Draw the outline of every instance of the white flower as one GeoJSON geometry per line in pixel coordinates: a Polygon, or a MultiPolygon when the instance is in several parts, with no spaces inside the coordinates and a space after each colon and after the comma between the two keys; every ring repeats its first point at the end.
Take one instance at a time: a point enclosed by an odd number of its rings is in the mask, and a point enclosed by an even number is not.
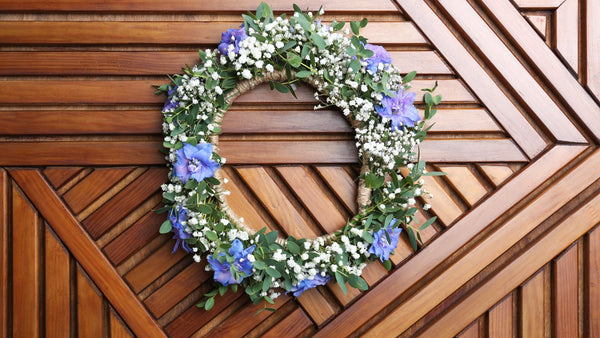
{"type": "Polygon", "coordinates": [[[215,88],[215,92],[219,95],[220,95],[224,92],[223,91],[220,86],[216,86],[215,88]]]}
{"type": "Polygon", "coordinates": [[[265,69],[269,72],[273,72],[274,70],[274,69],[273,65],[269,64],[268,63],[265,67],[265,69]]]}
{"type": "Polygon", "coordinates": [[[250,70],[248,69],[244,69],[241,74],[242,76],[243,77],[247,79],[251,79],[252,78],[252,74],[250,70]]]}

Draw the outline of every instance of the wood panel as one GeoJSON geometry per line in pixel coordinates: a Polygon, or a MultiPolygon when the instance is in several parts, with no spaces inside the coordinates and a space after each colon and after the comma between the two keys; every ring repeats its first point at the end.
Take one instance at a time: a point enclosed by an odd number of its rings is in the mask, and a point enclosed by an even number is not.
{"type": "MultiPolygon", "coordinates": [[[[600,332],[598,316],[598,214],[599,114],[598,95],[597,11],[596,1],[515,0],[426,0],[324,1],[325,21],[370,18],[364,33],[371,43],[384,44],[400,72],[419,71],[413,87],[420,102],[424,89],[438,81],[443,100],[427,140],[419,149],[430,170],[445,170],[448,176],[427,178],[425,187],[434,197],[417,199],[419,224],[434,215],[439,219],[420,235],[424,242],[413,252],[405,230],[392,257],[392,270],[387,272],[379,262],[367,265],[362,275],[372,289],[365,293],[352,288],[345,296],[334,283],[304,292],[297,300],[285,294],[276,300],[277,312],[254,313],[263,305],[252,305],[242,291],[220,297],[208,313],[194,306],[213,286],[212,274],[181,251],[171,255],[175,240],[157,232],[166,215],[151,211],[160,207],[160,185],[166,180],[164,155],[158,151],[162,133],[160,108],[165,97],[154,96],[152,85],[166,82],[165,75],[197,60],[197,48],[215,48],[223,30],[240,25],[239,13],[255,8],[260,1],[182,1],[170,3],[147,0],[104,1],[58,0],[53,2],[0,0],[0,148],[0,193],[0,322],[3,335],[146,336],[427,336],[596,336],[600,332]],[[29,305],[19,307],[22,294],[29,305]]],[[[336,108],[314,111],[313,89],[301,85],[296,99],[261,86],[239,97],[225,116],[219,151],[228,159],[223,171],[232,209],[256,230],[265,227],[302,238],[334,231],[356,212],[357,157],[352,129],[336,108]]],[[[291,11],[288,1],[272,0],[276,12],[291,11]]],[[[305,0],[298,5],[316,11],[321,3],[305,0]]]]}
{"type": "MultiPolygon", "coordinates": [[[[12,243],[11,247],[3,246],[3,257],[12,257],[10,268],[3,266],[3,276],[10,271],[10,283],[2,282],[4,293],[3,302],[11,301],[10,312],[11,323],[3,322],[2,326],[3,332],[18,336],[37,337],[35,336],[61,337],[74,335],[87,336],[105,336],[106,319],[109,318],[109,302],[97,288],[50,225],[44,221],[25,194],[14,181],[10,181],[7,174],[3,171],[2,205],[12,205],[11,222],[3,222],[4,231],[12,234],[12,243]]],[[[122,337],[124,333],[130,332],[118,313],[110,311],[111,329],[106,337],[122,337]]],[[[3,318],[7,318],[7,314],[3,311],[3,318]]]]}

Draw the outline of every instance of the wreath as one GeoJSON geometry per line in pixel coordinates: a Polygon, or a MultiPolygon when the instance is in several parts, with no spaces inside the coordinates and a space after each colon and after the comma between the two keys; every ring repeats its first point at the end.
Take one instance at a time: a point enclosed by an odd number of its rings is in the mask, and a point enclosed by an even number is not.
{"type": "Polygon", "coordinates": [[[425,123],[437,112],[433,107],[441,102],[441,95],[431,95],[436,88],[426,89],[423,120],[414,105],[416,93],[408,91],[415,72],[402,76],[392,64],[391,56],[383,47],[367,43],[359,30],[367,25],[367,19],[350,22],[350,29],[344,29],[345,23],[333,21],[330,25],[321,22],[322,8],[315,14],[303,11],[294,4],[294,15],[275,17],[270,6],[262,2],[256,12],[242,15],[244,21],[240,29],[229,29],[223,33],[218,49],[199,51],[201,63],[184,69],[184,75],[172,75],[170,84],[159,86],[157,92],[168,96],[163,109],[164,146],[170,169],[169,182],[162,185],[164,203],[168,218],[160,228],[160,233],[172,233],[176,243],[173,251],[180,248],[191,254],[196,262],[200,262],[202,255],[207,254],[207,270],[213,270],[216,287],[198,306],[208,310],[212,308],[217,294],[222,295],[230,289],[235,293],[241,284],[254,303],[264,301],[270,303],[284,292],[298,297],[303,291],[334,280],[346,294],[348,284],[363,291],[369,287],[360,274],[368,262],[379,259],[389,271],[392,267],[389,257],[397,245],[401,231],[405,229],[415,251],[420,232],[436,219],[432,218],[417,228],[408,224],[416,221],[416,197],[426,194],[421,176],[442,174],[428,171],[414,150],[424,139],[429,128],[425,123]],[[273,89],[294,95],[297,82],[308,83],[317,90],[315,97],[321,102],[314,109],[330,106],[338,107],[354,127],[361,168],[358,184],[358,213],[335,233],[313,239],[279,237],[277,232],[253,231],[228,207],[224,185],[219,169],[226,159],[219,156],[218,147],[223,115],[236,97],[266,81],[273,89]]]}

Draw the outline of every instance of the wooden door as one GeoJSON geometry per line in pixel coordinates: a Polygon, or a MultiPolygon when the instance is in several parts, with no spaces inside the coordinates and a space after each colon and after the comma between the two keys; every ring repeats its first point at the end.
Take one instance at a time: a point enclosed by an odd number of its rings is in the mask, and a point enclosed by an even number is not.
{"type": "MultiPolygon", "coordinates": [[[[178,72],[182,64],[195,62],[197,48],[215,48],[223,30],[239,25],[241,12],[255,9],[259,1],[170,1],[0,0],[0,319],[3,336],[27,337],[44,336],[285,336],[310,335],[338,337],[364,334],[368,336],[486,337],[491,336],[600,337],[600,153],[597,149],[600,133],[600,8],[597,0],[425,0],[322,1],[328,19],[349,20],[369,17],[365,36],[391,51],[395,65],[403,72],[418,70],[415,89],[439,82],[444,99],[422,154],[431,167],[449,175],[428,179],[425,185],[435,196],[423,217],[438,216],[438,221],[422,234],[425,245],[414,253],[404,236],[392,258],[394,266],[389,273],[376,261],[363,274],[371,290],[344,294],[333,284],[308,291],[296,300],[286,295],[276,300],[277,312],[261,312],[241,293],[227,295],[208,313],[194,306],[211,286],[212,276],[182,252],[171,254],[173,240],[157,233],[164,216],[152,212],[160,203],[160,186],[167,176],[163,156],[157,151],[161,143],[161,97],[154,96],[151,85],[166,83],[165,74],[178,72]]],[[[330,231],[329,224],[341,225],[354,211],[357,170],[352,131],[337,111],[314,112],[311,88],[303,87],[297,99],[260,87],[238,98],[224,122],[223,150],[230,159],[224,173],[229,177],[230,205],[251,224],[312,236],[330,231]]],[[[271,1],[276,11],[291,10],[291,2],[271,1]]],[[[320,1],[298,1],[301,7],[317,10],[320,1]]]]}

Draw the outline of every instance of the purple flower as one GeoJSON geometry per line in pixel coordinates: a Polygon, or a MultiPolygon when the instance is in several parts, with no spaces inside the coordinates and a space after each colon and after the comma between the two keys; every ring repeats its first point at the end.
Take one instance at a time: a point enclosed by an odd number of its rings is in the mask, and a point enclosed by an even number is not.
{"type": "Polygon", "coordinates": [[[182,224],[186,222],[187,210],[180,206],[176,213],[175,209],[170,209],[168,216],[172,224],[172,231],[174,235],[173,239],[176,239],[176,243],[172,252],[173,253],[177,250],[180,245],[187,253],[191,252],[191,250],[187,243],[183,240],[190,238],[192,236],[185,231],[185,226],[182,224]]]}
{"type": "Polygon", "coordinates": [[[176,151],[177,157],[177,161],[174,166],[175,175],[181,179],[185,184],[190,177],[200,182],[205,178],[213,176],[215,171],[219,168],[219,164],[211,159],[213,149],[211,143],[201,143],[196,146],[186,143],[185,142],[183,148],[176,151]]]}
{"type": "Polygon", "coordinates": [[[330,281],[331,277],[327,275],[324,277],[317,273],[312,280],[308,279],[301,280],[297,285],[292,286],[291,290],[286,293],[293,292],[294,297],[300,297],[301,293],[307,290],[315,287],[319,285],[324,285],[330,281]]]}
{"type": "Polygon", "coordinates": [[[401,228],[392,228],[395,223],[398,220],[394,218],[386,228],[382,228],[373,235],[374,240],[368,252],[374,254],[380,258],[381,262],[383,262],[389,259],[389,255],[396,247],[398,243],[399,237],[402,230],[401,228]],[[388,236],[386,236],[386,231],[390,238],[391,244],[388,240],[388,236]]]}
{"type": "Polygon", "coordinates": [[[376,104],[375,108],[381,117],[390,118],[392,122],[392,130],[399,129],[402,124],[408,127],[414,127],[415,123],[420,120],[420,116],[418,114],[418,110],[413,106],[416,94],[412,92],[405,93],[402,88],[397,92],[395,97],[384,96],[381,102],[382,106],[376,104]]]}
{"type": "MultiPolygon", "coordinates": [[[[239,284],[244,278],[252,274],[253,264],[247,257],[255,250],[256,244],[244,250],[242,242],[238,239],[235,239],[232,243],[231,247],[228,251],[231,256],[235,259],[233,266],[234,270],[243,273],[237,280],[234,277],[231,272],[231,264],[228,262],[220,263],[218,259],[212,257],[212,255],[208,256],[208,261],[214,271],[214,280],[225,286],[232,284],[239,284]]],[[[220,252],[219,256],[224,256],[226,255],[220,252]]]]}
{"type": "Polygon", "coordinates": [[[371,74],[375,74],[378,70],[379,64],[383,64],[385,66],[390,65],[392,61],[391,56],[385,49],[384,47],[370,44],[366,44],[364,48],[371,50],[374,54],[370,57],[364,60],[367,62],[367,69],[371,74]]]}
{"type": "Polygon", "coordinates": [[[168,98],[165,103],[163,108],[162,111],[163,112],[168,111],[166,110],[177,108],[178,104],[178,101],[173,98],[173,94],[174,94],[177,88],[177,86],[176,86],[173,88],[169,87],[168,94],[168,98]]]}
{"type": "Polygon", "coordinates": [[[229,50],[231,45],[233,45],[233,52],[237,54],[239,51],[239,43],[247,37],[245,29],[243,23],[241,29],[228,29],[227,31],[222,33],[221,41],[218,48],[222,55],[228,55],[229,50]]]}

